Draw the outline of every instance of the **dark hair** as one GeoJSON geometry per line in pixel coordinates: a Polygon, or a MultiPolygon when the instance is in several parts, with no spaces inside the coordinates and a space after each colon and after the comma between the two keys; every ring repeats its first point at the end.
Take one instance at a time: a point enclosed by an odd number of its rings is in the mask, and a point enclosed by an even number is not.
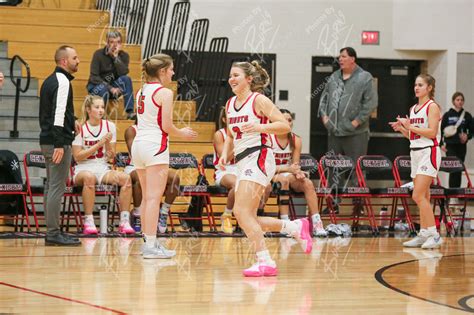
{"type": "Polygon", "coordinates": [[[226,116],[226,106],[222,106],[219,115],[219,120],[217,126],[220,129],[225,128],[227,127],[227,123],[225,118],[226,116]]]}
{"type": "Polygon", "coordinates": [[[424,80],[427,85],[432,87],[432,90],[428,92],[430,93],[428,95],[430,99],[434,99],[435,92],[436,82],[435,78],[429,74],[420,74],[416,77],[418,78],[418,77],[424,80]]]}
{"type": "Polygon", "coordinates": [[[252,81],[250,84],[250,88],[252,92],[256,92],[263,93],[264,88],[270,84],[270,78],[266,70],[262,67],[258,61],[255,60],[251,62],[234,62],[231,67],[237,67],[243,70],[246,77],[252,76],[252,81]]]}
{"type": "Polygon", "coordinates": [[[74,48],[68,45],[63,45],[56,49],[54,57],[56,63],[57,63],[62,59],[66,57],[66,53],[67,49],[74,49],[74,48]]]}
{"type": "Polygon", "coordinates": [[[354,57],[356,59],[354,60],[356,63],[357,59],[357,54],[354,48],[350,47],[345,47],[341,49],[340,48],[340,53],[343,53],[341,52],[346,51],[347,53],[350,57],[354,57]]]}
{"type": "MultiPolygon", "coordinates": [[[[292,152],[295,146],[295,143],[292,131],[290,131],[287,135],[288,141],[290,145],[290,150],[291,148],[292,152]]],[[[293,113],[286,109],[281,108],[280,111],[283,114],[289,114],[292,118],[294,121],[294,113],[293,113]]]]}
{"type": "Polygon", "coordinates": [[[453,104],[455,100],[455,99],[460,96],[464,99],[462,100],[465,100],[465,98],[462,92],[457,91],[453,94],[452,99],[453,104]]]}

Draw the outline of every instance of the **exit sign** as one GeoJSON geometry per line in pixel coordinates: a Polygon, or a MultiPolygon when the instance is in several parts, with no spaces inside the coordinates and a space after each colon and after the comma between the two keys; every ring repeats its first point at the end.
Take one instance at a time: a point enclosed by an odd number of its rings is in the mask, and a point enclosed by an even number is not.
{"type": "Polygon", "coordinates": [[[362,34],[362,45],[379,45],[379,38],[380,40],[379,34],[380,36],[379,31],[363,31],[362,34]]]}

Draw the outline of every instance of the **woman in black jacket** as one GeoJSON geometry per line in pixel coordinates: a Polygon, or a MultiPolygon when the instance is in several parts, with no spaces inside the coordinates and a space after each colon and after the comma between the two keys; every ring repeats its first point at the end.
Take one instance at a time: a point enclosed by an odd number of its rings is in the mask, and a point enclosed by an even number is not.
{"type": "MultiPolygon", "coordinates": [[[[459,158],[464,162],[466,154],[468,140],[472,138],[473,128],[473,120],[471,114],[463,109],[464,103],[464,95],[460,92],[455,92],[452,97],[453,108],[444,114],[441,122],[442,138],[442,150],[447,152],[447,156],[455,156],[459,158]],[[455,134],[449,137],[445,133],[445,128],[448,126],[455,126],[464,112],[465,112],[462,122],[458,126],[455,134]]],[[[449,187],[460,187],[461,183],[461,173],[451,173],[449,180],[449,187]]]]}

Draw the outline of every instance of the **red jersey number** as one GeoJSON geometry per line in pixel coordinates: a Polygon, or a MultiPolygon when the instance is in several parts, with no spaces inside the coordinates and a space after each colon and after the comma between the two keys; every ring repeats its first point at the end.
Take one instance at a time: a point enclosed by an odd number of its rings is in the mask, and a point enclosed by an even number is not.
{"type": "Polygon", "coordinates": [[[145,105],[144,100],[145,100],[145,96],[141,95],[139,100],[138,103],[137,111],[139,114],[143,114],[145,109],[145,105]]]}
{"type": "Polygon", "coordinates": [[[242,138],[242,133],[239,128],[240,127],[234,126],[232,129],[233,133],[234,131],[236,135],[235,138],[237,140],[238,140],[242,138]]]}

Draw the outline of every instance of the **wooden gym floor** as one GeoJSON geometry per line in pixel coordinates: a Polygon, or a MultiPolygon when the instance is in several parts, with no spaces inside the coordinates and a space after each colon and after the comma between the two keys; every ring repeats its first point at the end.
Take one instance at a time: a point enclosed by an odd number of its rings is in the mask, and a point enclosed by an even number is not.
{"type": "Polygon", "coordinates": [[[307,256],[289,238],[268,238],[267,243],[281,273],[275,278],[245,278],[241,276],[242,269],[249,266],[253,260],[245,238],[182,238],[164,239],[169,247],[177,249],[178,255],[172,260],[143,260],[140,255],[141,238],[83,238],[81,247],[72,248],[44,247],[44,239],[22,239],[0,240],[0,313],[45,314],[125,313],[136,314],[355,314],[459,314],[474,313],[474,238],[466,237],[444,238],[445,242],[440,250],[403,249],[401,243],[405,237],[373,237],[314,239],[313,253],[307,256]]]}

